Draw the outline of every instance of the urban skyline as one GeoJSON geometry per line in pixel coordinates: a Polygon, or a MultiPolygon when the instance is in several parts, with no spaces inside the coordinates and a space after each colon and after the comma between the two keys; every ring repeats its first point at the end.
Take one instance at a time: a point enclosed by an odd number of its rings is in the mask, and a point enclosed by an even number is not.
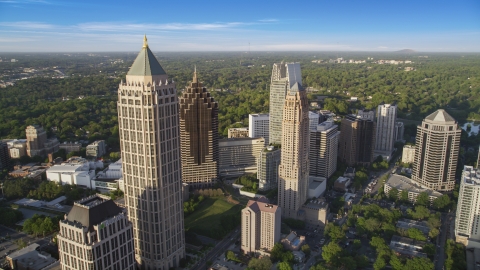
{"type": "Polygon", "coordinates": [[[167,11],[178,10],[181,6],[175,2],[162,3],[162,17],[157,16],[158,12],[144,13],[143,7],[152,3],[148,1],[141,4],[91,1],[71,2],[55,0],[1,0],[0,5],[0,52],[107,51],[135,51],[136,40],[145,33],[150,37],[150,43],[159,51],[366,51],[394,51],[404,49],[413,49],[417,51],[446,52],[479,52],[480,2],[472,0],[465,0],[434,5],[426,1],[404,1],[397,3],[374,1],[341,3],[324,1],[314,2],[301,1],[294,4],[298,8],[309,6],[300,12],[289,12],[290,3],[279,1],[276,5],[260,2],[226,4],[218,1],[203,3],[186,1],[181,13],[167,11]],[[118,18],[127,14],[143,14],[137,17],[118,18]],[[196,16],[200,11],[204,16],[196,16]],[[291,37],[286,41],[285,36],[291,37]]]}

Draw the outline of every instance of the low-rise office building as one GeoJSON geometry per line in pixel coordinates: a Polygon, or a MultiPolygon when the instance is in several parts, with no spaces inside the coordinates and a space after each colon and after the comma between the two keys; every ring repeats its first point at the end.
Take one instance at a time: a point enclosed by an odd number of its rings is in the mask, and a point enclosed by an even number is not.
{"type": "Polygon", "coordinates": [[[94,142],[86,147],[86,156],[92,158],[96,158],[101,157],[106,154],[106,145],[104,140],[98,140],[94,142]]]}
{"type": "Polygon", "coordinates": [[[65,150],[67,154],[73,152],[77,152],[81,150],[82,146],[82,144],[78,142],[63,142],[63,143],[59,145],[59,149],[63,149],[65,150]]]}
{"type": "Polygon", "coordinates": [[[6,256],[6,260],[8,263],[10,268],[16,270],[16,269],[23,270],[40,270],[45,269],[50,266],[54,266],[58,264],[58,261],[49,254],[42,251],[37,251],[40,245],[36,243],[30,245],[12,253],[6,256]]]}
{"type": "Polygon", "coordinates": [[[231,138],[229,139],[223,139],[219,140],[219,174],[223,177],[234,177],[242,175],[246,173],[257,173],[257,160],[261,151],[263,151],[265,144],[265,140],[262,138],[231,138]]]}
{"type": "Polygon", "coordinates": [[[413,145],[406,145],[403,147],[402,158],[402,163],[413,163],[415,158],[415,146],[413,145]]]}
{"type": "Polygon", "coordinates": [[[423,252],[423,248],[426,244],[425,242],[421,241],[419,241],[404,237],[401,237],[397,235],[394,235],[390,243],[390,247],[393,251],[403,255],[417,257],[427,257],[426,253],[423,252]]]}

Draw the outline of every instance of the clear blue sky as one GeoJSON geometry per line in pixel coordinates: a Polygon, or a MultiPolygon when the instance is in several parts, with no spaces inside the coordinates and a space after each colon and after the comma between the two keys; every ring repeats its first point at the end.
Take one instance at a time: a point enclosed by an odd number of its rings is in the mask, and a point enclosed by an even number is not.
{"type": "Polygon", "coordinates": [[[397,1],[383,0],[379,1],[359,0],[344,1],[336,0],[283,1],[263,0],[184,1],[174,0],[145,1],[37,0],[0,0],[0,52],[26,51],[30,52],[83,51],[136,51],[141,48],[143,33],[147,34],[150,47],[155,51],[247,51],[261,51],[392,51],[409,48],[418,51],[445,52],[480,52],[480,0],[405,0],[397,1]]]}

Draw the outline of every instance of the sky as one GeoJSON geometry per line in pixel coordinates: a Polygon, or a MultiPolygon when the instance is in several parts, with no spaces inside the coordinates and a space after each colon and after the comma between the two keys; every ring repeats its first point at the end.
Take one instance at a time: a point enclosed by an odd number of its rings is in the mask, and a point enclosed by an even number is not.
{"type": "Polygon", "coordinates": [[[480,0],[403,0],[399,1],[387,0],[376,1],[362,0],[305,0],[285,1],[261,0],[185,1],[179,0],[147,1],[133,0],[129,1],[75,0],[66,1],[52,0],[0,0],[0,52],[90,52],[113,51],[137,51],[142,47],[143,35],[147,35],[149,46],[154,51],[347,51],[393,51],[407,49],[423,52],[480,52],[480,0]]]}

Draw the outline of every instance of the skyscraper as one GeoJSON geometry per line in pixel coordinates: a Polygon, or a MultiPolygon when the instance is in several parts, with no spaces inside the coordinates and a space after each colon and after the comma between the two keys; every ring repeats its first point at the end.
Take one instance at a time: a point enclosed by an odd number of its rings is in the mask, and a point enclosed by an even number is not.
{"type": "Polygon", "coordinates": [[[455,233],[456,241],[462,243],[468,247],[480,247],[480,229],[478,224],[480,223],[480,209],[478,206],[480,203],[480,170],[472,167],[473,166],[465,166],[461,178],[455,222],[455,233]]]}
{"type": "Polygon", "coordinates": [[[181,145],[182,167],[182,177],[184,182],[195,187],[210,186],[214,184],[218,178],[218,160],[219,156],[218,147],[218,104],[203,85],[198,80],[196,70],[195,70],[192,82],[184,91],[180,100],[180,131],[181,145]]]}
{"type": "Polygon", "coordinates": [[[315,130],[310,129],[310,148],[309,152],[310,168],[309,167],[310,176],[329,178],[336,171],[337,167],[338,141],[340,132],[338,130],[338,126],[332,121],[328,120],[318,125],[315,130]]]}
{"type": "Polygon", "coordinates": [[[360,116],[348,115],[341,121],[341,128],[339,144],[339,158],[349,166],[361,165],[364,166],[369,166],[373,159],[373,154],[375,142],[375,123],[369,118],[364,119],[360,116]]]}
{"type": "Polygon", "coordinates": [[[136,269],[134,254],[134,247],[132,239],[132,224],[128,221],[124,211],[113,202],[109,197],[97,194],[74,203],[73,207],[63,220],[59,221],[60,231],[57,236],[58,240],[59,256],[61,263],[62,269],[66,270],[87,269],[125,269],[132,270],[136,269]]]}
{"type": "Polygon", "coordinates": [[[257,177],[259,181],[259,185],[258,190],[267,190],[271,189],[278,188],[278,168],[280,163],[281,157],[281,149],[274,146],[268,146],[262,150],[259,154],[257,164],[257,177]]]}
{"type": "Polygon", "coordinates": [[[281,220],[281,209],[276,205],[270,204],[265,198],[261,198],[257,201],[250,200],[242,211],[241,225],[241,249],[246,253],[256,252],[258,250],[272,250],[274,245],[279,242],[280,238],[281,220]]]}
{"type": "Polygon", "coordinates": [[[396,124],[397,106],[389,104],[382,104],[378,106],[377,113],[376,131],[375,154],[376,156],[381,155],[389,160],[393,151],[395,140],[396,142],[396,124]]]}
{"type": "MultiPolygon", "coordinates": [[[[308,158],[309,148],[309,116],[307,95],[302,86],[299,82],[295,82],[289,89],[284,101],[283,112],[281,161],[279,169],[278,203],[282,210],[282,216],[289,218],[297,218],[298,211],[305,202],[307,198],[309,179],[309,162],[308,158]]],[[[300,74],[299,68],[296,73],[300,74]]]]}
{"type": "Polygon", "coordinates": [[[269,106],[270,110],[269,117],[270,115],[269,132],[269,143],[278,144],[282,142],[282,132],[283,110],[285,99],[285,97],[292,87],[296,84],[302,85],[302,81],[300,65],[299,63],[275,63],[273,66],[271,80],[269,106]]]}
{"type": "Polygon", "coordinates": [[[423,187],[439,191],[448,191],[453,190],[455,182],[455,174],[457,166],[461,134],[461,130],[458,126],[456,120],[445,111],[440,109],[425,118],[420,126],[417,126],[415,157],[412,173],[412,179],[418,183],[423,187]]]}
{"type": "Polygon", "coordinates": [[[27,126],[26,130],[27,148],[27,155],[31,157],[37,156],[43,156],[45,155],[44,146],[47,141],[47,134],[43,127],[36,125],[29,125],[31,126],[27,126]]]}
{"type": "Polygon", "coordinates": [[[265,144],[268,145],[269,143],[269,114],[249,114],[249,137],[253,138],[262,137],[265,139],[265,144]]]}
{"type": "Polygon", "coordinates": [[[118,91],[118,113],[120,142],[122,157],[122,170],[125,188],[125,202],[128,212],[128,218],[132,222],[135,251],[135,255],[137,262],[142,269],[168,269],[172,267],[178,267],[180,259],[185,256],[185,249],[183,217],[179,119],[179,106],[174,82],[168,80],[168,76],[154,55],[149,48],[145,37],[143,47],[126,76],[126,81],[120,83],[118,91]]]}

